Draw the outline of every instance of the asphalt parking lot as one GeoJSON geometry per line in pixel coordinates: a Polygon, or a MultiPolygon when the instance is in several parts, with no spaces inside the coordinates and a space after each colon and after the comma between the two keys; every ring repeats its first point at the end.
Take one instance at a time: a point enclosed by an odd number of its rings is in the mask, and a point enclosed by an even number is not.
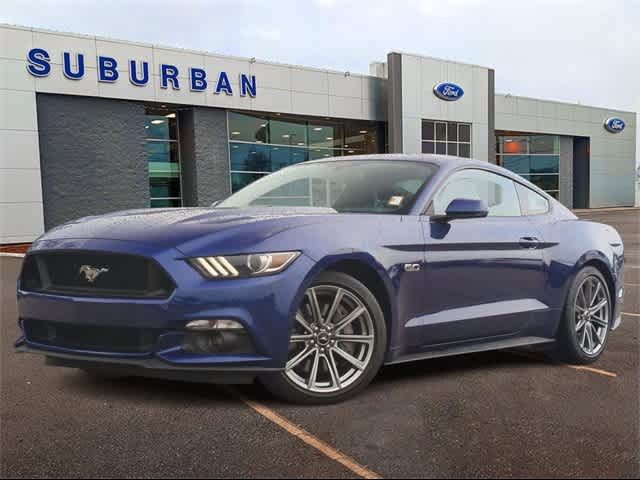
{"type": "Polygon", "coordinates": [[[46,368],[41,356],[14,354],[12,345],[18,334],[14,289],[21,259],[0,257],[1,292],[0,473],[2,477],[344,477],[372,476],[393,477],[640,477],[639,366],[640,296],[640,210],[623,210],[580,214],[616,226],[625,240],[627,264],[623,326],[610,338],[607,354],[590,369],[577,369],[553,362],[535,352],[519,351],[493,352],[384,368],[371,386],[356,399],[334,406],[308,408],[279,403],[257,386],[229,390],[214,386],[134,379],[115,381],[94,380],[78,370],[46,368]]]}

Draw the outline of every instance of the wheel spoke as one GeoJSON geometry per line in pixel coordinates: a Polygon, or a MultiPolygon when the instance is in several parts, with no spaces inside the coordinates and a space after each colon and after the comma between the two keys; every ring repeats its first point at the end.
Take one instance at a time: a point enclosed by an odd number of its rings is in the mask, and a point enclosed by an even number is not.
{"type": "Polygon", "coordinates": [[[366,365],[362,362],[345,351],[339,347],[335,346],[331,350],[340,356],[352,365],[357,369],[363,371],[366,365]]]}
{"type": "Polygon", "coordinates": [[[586,301],[585,294],[586,285],[579,290],[577,301],[576,303],[580,302],[583,309],[584,310],[586,310],[588,306],[586,301]]]}
{"type": "Polygon", "coordinates": [[[304,349],[286,364],[286,369],[289,370],[294,368],[311,355],[316,349],[308,347],[304,349]]]}
{"type": "Polygon", "coordinates": [[[602,310],[608,304],[608,300],[606,299],[604,299],[601,301],[596,305],[592,307],[591,306],[591,311],[595,313],[596,313],[602,310]]]}
{"type": "Polygon", "coordinates": [[[599,317],[594,315],[595,316],[591,317],[591,322],[597,324],[602,327],[608,327],[608,323],[603,319],[599,317]]]}
{"type": "Polygon", "coordinates": [[[330,350],[327,356],[324,357],[327,363],[330,374],[331,375],[332,383],[336,388],[341,388],[340,376],[337,367],[337,365],[333,356],[333,352],[330,350]]]}
{"type": "Polygon", "coordinates": [[[597,326],[593,323],[591,323],[591,326],[592,338],[594,342],[594,348],[595,348],[601,344],[601,338],[597,326]]]}
{"type": "Polygon", "coordinates": [[[308,341],[313,339],[314,336],[310,334],[306,334],[304,335],[292,335],[290,341],[290,343],[300,343],[308,341]]]}
{"type": "Polygon", "coordinates": [[[579,321],[576,326],[576,332],[580,332],[585,326],[587,322],[585,322],[587,321],[583,319],[579,321]]]}
{"type": "Polygon", "coordinates": [[[309,331],[307,332],[313,333],[313,330],[304,317],[301,312],[297,312],[295,317],[297,322],[301,324],[305,330],[309,331]]]}
{"type": "Polygon", "coordinates": [[[591,308],[597,300],[599,291],[600,291],[601,287],[601,283],[598,281],[596,285],[596,289],[594,293],[592,294],[591,299],[589,306],[591,308]]]}
{"type": "Polygon", "coordinates": [[[363,307],[359,306],[340,321],[335,327],[335,332],[339,332],[361,315],[366,311],[363,307]]]}
{"type": "Polygon", "coordinates": [[[333,301],[329,311],[327,314],[326,321],[327,323],[331,323],[344,295],[344,291],[340,288],[337,288],[336,294],[333,301]]]}
{"type": "Polygon", "coordinates": [[[314,322],[318,325],[320,325],[324,322],[322,318],[321,312],[316,293],[314,288],[308,288],[307,293],[309,299],[314,322]]]}
{"type": "Polygon", "coordinates": [[[315,387],[318,371],[320,355],[317,350],[316,350],[310,374],[307,385],[310,389],[316,388],[315,387]]]}
{"type": "Polygon", "coordinates": [[[372,345],[374,341],[374,337],[371,335],[336,335],[336,340],[341,342],[352,343],[361,343],[369,345],[372,345]]]}
{"type": "Polygon", "coordinates": [[[596,339],[598,343],[598,345],[603,345],[606,337],[606,328],[602,327],[600,327],[599,329],[597,325],[592,323],[592,327],[595,334],[596,339]]]}
{"type": "Polygon", "coordinates": [[[587,335],[587,339],[589,351],[593,351],[595,347],[594,341],[593,337],[591,324],[588,323],[585,329],[587,335]]]}
{"type": "Polygon", "coordinates": [[[586,342],[587,332],[586,322],[585,325],[582,331],[583,332],[581,337],[580,344],[585,351],[587,348],[586,342]]]}
{"type": "Polygon", "coordinates": [[[585,306],[589,307],[593,292],[593,279],[589,278],[586,286],[585,287],[585,302],[586,300],[585,306]]]}

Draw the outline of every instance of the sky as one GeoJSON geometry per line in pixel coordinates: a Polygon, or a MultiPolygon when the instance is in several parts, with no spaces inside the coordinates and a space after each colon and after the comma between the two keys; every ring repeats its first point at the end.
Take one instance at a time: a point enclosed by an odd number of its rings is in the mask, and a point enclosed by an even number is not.
{"type": "MultiPolygon", "coordinates": [[[[301,65],[368,74],[370,61],[384,61],[389,51],[400,51],[495,67],[497,92],[640,112],[640,0],[283,0],[138,0],[134,1],[46,0],[2,0],[0,22],[123,39],[301,65]]],[[[640,162],[640,139],[637,157],[640,162]]]]}

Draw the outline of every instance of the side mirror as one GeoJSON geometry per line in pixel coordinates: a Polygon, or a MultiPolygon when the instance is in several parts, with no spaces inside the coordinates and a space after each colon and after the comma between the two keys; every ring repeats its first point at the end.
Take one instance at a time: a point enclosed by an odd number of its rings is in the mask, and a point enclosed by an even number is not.
{"type": "Polygon", "coordinates": [[[437,215],[432,218],[437,221],[447,221],[455,219],[476,218],[485,218],[488,214],[488,208],[485,202],[481,200],[458,198],[453,200],[452,200],[448,206],[444,215],[437,215]]]}

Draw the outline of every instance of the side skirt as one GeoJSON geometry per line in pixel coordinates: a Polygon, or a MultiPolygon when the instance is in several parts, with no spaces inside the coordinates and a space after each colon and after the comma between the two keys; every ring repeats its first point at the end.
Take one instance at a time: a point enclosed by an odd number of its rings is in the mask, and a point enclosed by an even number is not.
{"type": "Polygon", "coordinates": [[[421,360],[460,355],[497,350],[549,343],[553,343],[555,339],[536,337],[521,337],[466,345],[452,346],[400,357],[392,361],[384,363],[386,365],[391,365],[421,360]]]}

